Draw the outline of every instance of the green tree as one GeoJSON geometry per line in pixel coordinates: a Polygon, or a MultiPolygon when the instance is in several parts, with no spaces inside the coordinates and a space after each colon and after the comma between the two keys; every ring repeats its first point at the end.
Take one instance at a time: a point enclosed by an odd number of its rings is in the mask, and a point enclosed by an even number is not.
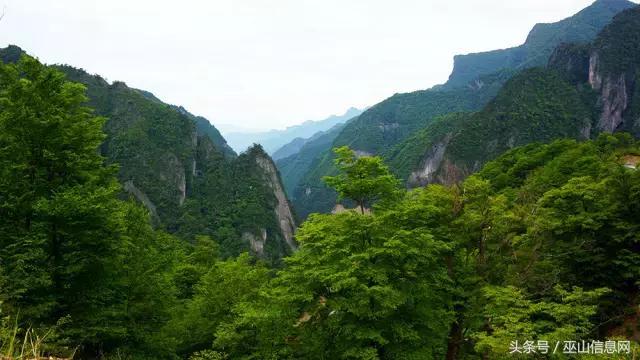
{"type": "Polygon", "coordinates": [[[11,315],[19,315],[20,328],[46,329],[55,327],[60,336],[56,340],[59,351],[78,346],[78,355],[90,357],[119,348],[151,358],[160,358],[171,352],[155,334],[158,327],[168,320],[174,291],[167,275],[181,250],[173,238],[151,228],[148,215],[136,205],[119,200],[120,187],[115,177],[116,167],[106,167],[98,149],[105,136],[101,130],[105,119],[93,116],[90,109],[85,106],[84,86],[66,81],[62,73],[41,64],[35,59],[24,56],[16,65],[0,65],[0,259],[4,276],[9,280],[2,286],[3,311],[11,315]]]}
{"type": "MultiPolygon", "coordinates": [[[[213,264],[194,287],[194,294],[191,300],[186,303],[184,310],[174,314],[174,318],[167,330],[178,339],[177,350],[179,354],[187,354],[210,347],[213,343],[215,334],[221,324],[231,322],[234,317],[234,308],[238,303],[256,301],[261,286],[270,280],[270,270],[263,264],[257,263],[248,254],[244,253],[237,258],[223,261],[218,261],[213,264]]],[[[197,256],[204,253],[197,250],[190,256],[190,260],[197,256]]]]}
{"type": "MultiPolygon", "coordinates": [[[[473,333],[472,337],[476,340],[476,347],[480,352],[489,355],[491,359],[504,359],[516,357],[510,353],[509,347],[517,340],[521,347],[524,341],[547,341],[551,345],[571,339],[575,340],[588,338],[593,326],[590,320],[597,311],[597,301],[609,290],[603,289],[588,291],[576,287],[570,292],[558,286],[554,288],[553,295],[546,299],[531,300],[520,289],[513,287],[496,287],[490,286],[483,289],[483,294],[487,302],[484,310],[485,314],[491,318],[491,327],[489,331],[473,333]]],[[[530,358],[531,354],[523,357],[530,358]]]]}
{"type": "Polygon", "coordinates": [[[105,167],[97,149],[104,137],[101,129],[104,119],[92,116],[90,110],[82,105],[86,100],[83,86],[65,81],[61,73],[43,66],[34,59],[24,56],[17,65],[0,65],[0,204],[2,259],[8,276],[15,280],[6,287],[12,303],[28,317],[61,317],[68,313],[71,307],[81,306],[99,290],[99,282],[93,281],[104,276],[109,258],[114,252],[113,233],[116,227],[110,217],[117,205],[116,195],[119,189],[114,177],[114,169],[105,167]]]}
{"type": "Polygon", "coordinates": [[[374,201],[381,200],[390,199],[397,193],[399,182],[389,170],[380,157],[364,156],[359,156],[352,150],[345,146],[334,149],[336,155],[335,164],[341,172],[338,176],[329,176],[322,178],[328,185],[334,187],[338,193],[341,199],[350,199],[356,202],[356,204],[364,215],[365,206],[370,206],[374,201]]]}
{"type": "Polygon", "coordinates": [[[450,215],[451,195],[441,188],[434,188],[432,192],[411,194],[406,200],[393,207],[374,212],[371,216],[361,216],[353,212],[330,215],[314,215],[300,228],[297,238],[301,245],[298,251],[286,260],[286,266],[253,303],[240,304],[236,309],[240,316],[219,331],[215,344],[220,350],[228,351],[233,358],[253,358],[271,359],[282,358],[335,359],[415,359],[436,358],[445,354],[446,334],[452,318],[449,280],[446,264],[440,260],[450,250],[443,237],[447,234],[438,224],[450,215]]]}

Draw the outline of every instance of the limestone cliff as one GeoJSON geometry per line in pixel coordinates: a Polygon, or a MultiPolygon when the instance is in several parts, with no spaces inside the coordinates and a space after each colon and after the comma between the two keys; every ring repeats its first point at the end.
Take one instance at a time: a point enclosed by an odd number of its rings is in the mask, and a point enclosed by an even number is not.
{"type": "Polygon", "coordinates": [[[624,115],[629,106],[630,92],[635,86],[634,78],[624,73],[614,74],[603,74],[600,65],[598,51],[591,54],[589,61],[589,83],[593,89],[599,93],[599,100],[602,110],[597,126],[600,131],[611,132],[624,128],[624,115]]]}
{"type": "Polygon", "coordinates": [[[287,198],[275,164],[271,158],[263,152],[255,157],[255,159],[257,164],[264,174],[265,180],[269,187],[272,191],[277,203],[274,209],[275,216],[281,231],[281,234],[291,250],[295,250],[297,246],[294,239],[294,235],[296,227],[294,218],[289,201],[287,198]]]}

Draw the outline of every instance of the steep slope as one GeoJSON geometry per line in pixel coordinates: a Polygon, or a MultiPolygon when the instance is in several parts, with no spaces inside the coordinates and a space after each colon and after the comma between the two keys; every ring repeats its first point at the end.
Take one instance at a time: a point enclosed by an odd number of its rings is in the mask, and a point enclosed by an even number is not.
{"type": "MultiPolygon", "coordinates": [[[[273,175],[274,167],[265,167],[268,157],[259,147],[237,157],[216,129],[205,119],[194,116],[181,107],[165,104],[148,92],[130,88],[122,82],[109,83],[99,76],[66,65],[56,67],[65,73],[68,79],[86,85],[89,105],[99,115],[108,118],[104,129],[107,135],[101,150],[109,162],[119,166],[118,178],[123,185],[123,189],[147,207],[157,225],[190,240],[197,235],[209,235],[221,244],[222,255],[229,256],[248,250],[274,261],[292,250],[295,245],[291,237],[292,229],[281,224],[293,224],[293,215],[287,215],[288,202],[283,200],[283,191],[278,177],[273,175]],[[262,246],[253,245],[247,234],[262,234],[262,246]]],[[[22,52],[17,46],[0,50],[0,58],[15,62],[22,52]]]]}
{"type": "MultiPolygon", "coordinates": [[[[423,130],[422,143],[427,146],[419,165],[409,176],[408,182],[411,186],[422,185],[432,182],[453,183],[480,169],[483,164],[511,148],[533,142],[546,142],[558,138],[589,139],[593,123],[595,97],[588,87],[576,87],[568,82],[556,71],[539,68],[534,68],[523,72],[509,81],[494,100],[478,113],[463,115],[457,122],[449,124],[448,131],[440,131],[435,125],[423,130]]],[[[392,154],[390,160],[395,168],[402,159],[401,154],[392,154]]]]}
{"type": "Polygon", "coordinates": [[[578,13],[557,23],[547,24],[537,24],[531,31],[525,43],[517,48],[454,57],[456,64],[448,82],[433,89],[406,94],[397,94],[365,111],[356,121],[346,127],[336,140],[336,145],[348,145],[358,150],[379,154],[400,143],[417,130],[426,126],[428,121],[435,116],[458,111],[474,111],[480,109],[495,96],[498,90],[510,76],[521,70],[533,67],[546,65],[554,49],[562,43],[589,43],[616,14],[636,4],[626,0],[599,0],[578,13]]]}
{"type": "Polygon", "coordinates": [[[346,125],[337,135],[332,143],[326,143],[322,149],[316,149],[317,156],[308,167],[306,173],[302,174],[290,193],[297,214],[303,219],[311,213],[331,211],[336,204],[336,194],[323,183],[322,178],[334,172],[332,148],[345,145],[349,146],[361,154],[383,154],[421,128],[427,125],[437,117],[448,113],[477,110],[489,101],[511,75],[507,70],[493,75],[483,77],[473,87],[442,91],[433,89],[404,94],[397,94],[372,107],[346,125]]]}
{"type": "Polygon", "coordinates": [[[214,144],[219,149],[227,156],[231,156],[232,157],[236,155],[233,149],[229,146],[227,142],[218,130],[211,124],[209,120],[201,116],[197,116],[192,114],[185,109],[181,106],[175,107],[177,111],[184,115],[188,117],[195,123],[198,134],[202,136],[207,136],[214,144]]]}
{"type": "Polygon", "coordinates": [[[329,149],[335,138],[340,132],[345,124],[338,124],[329,130],[317,133],[312,137],[304,140],[304,142],[298,151],[291,155],[281,159],[277,159],[276,163],[283,178],[283,182],[288,195],[292,195],[296,185],[322,153],[329,149]]]}
{"type": "MultiPolygon", "coordinates": [[[[619,13],[610,24],[604,28],[591,45],[569,44],[559,46],[554,52],[547,67],[528,70],[513,78],[486,108],[475,114],[471,114],[444,132],[438,132],[435,126],[424,128],[420,142],[424,147],[412,147],[414,160],[416,152],[423,154],[408,179],[411,186],[434,182],[453,183],[476,171],[485,163],[511,148],[534,142],[548,142],[557,138],[589,139],[602,132],[629,131],[638,137],[640,124],[638,118],[640,103],[637,84],[640,61],[640,6],[619,13]]],[[[395,168],[401,168],[402,159],[399,151],[390,155],[391,162],[395,168]]],[[[410,144],[404,144],[398,148],[407,148],[410,144]]]]}
{"type": "Polygon", "coordinates": [[[473,87],[443,91],[433,89],[395,95],[373,106],[362,114],[354,121],[349,123],[338,136],[335,141],[336,146],[347,145],[359,151],[377,154],[381,153],[410,136],[413,132],[427,124],[433,117],[452,112],[463,111],[469,111],[481,108],[485,104],[494,96],[502,85],[510,76],[508,71],[484,77],[473,87]]]}
{"type": "Polygon", "coordinates": [[[233,132],[225,133],[225,137],[232,147],[238,151],[242,151],[253,144],[260,144],[269,154],[273,154],[280,148],[297,138],[308,138],[321,131],[327,131],[337,124],[341,124],[361,114],[363,110],[357,109],[352,107],[346,111],[343,115],[333,115],[325,119],[316,121],[309,120],[301,124],[289,127],[283,130],[272,130],[264,132],[233,132]]]}
{"type": "Polygon", "coordinates": [[[324,133],[320,132],[315,134],[309,138],[304,138],[298,137],[294,139],[290,142],[284,145],[277,150],[272,154],[272,158],[276,161],[290,156],[298,153],[305,144],[312,139],[317,135],[324,133]]]}
{"type": "Polygon", "coordinates": [[[636,5],[628,0],[599,0],[578,13],[568,18],[555,23],[543,24],[536,24],[529,34],[524,44],[513,48],[463,55],[454,56],[454,68],[444,88],[451,88],[465,86],[480,76],[493,73],[504,68],[515,69],[522,69],[545,65],[555,47],[562,43],[581,43],[590,42],[616,14],[636,5]]]}
{"type": "Polygon", "coordinates": [[[321,178],[333,170],[330,147],[347,145],[360,152],[390,156],[394,169],[407,176],[417,167],[412,161],[423,158],[424,152],[413,153],[413,160],[398,158],[407,154],[411,137],[418,131],[425,128],[439,116],[455,112],[480,110],[494,97],[505,82],[520,70],[546,64],[557,44],[568,41],[588,42],[593,40],[599,31],[608,23],[615,14],[635,5],[627,0],[598,0],[574,16],[553,24],[538,24],[532,29],[525,44],[517,48],[456,57],[454,70],[448,83],[431,89],[407,94],[397,94],[372,107],[343,129],[331,146],[324,150],[307,172],[293,188],[292,201],[298,214],[303,217],[312,212],[325,212],[330,210],[335,202],[335,194],[322,183],[321,178]],[[405,147],[405,151],[399,151],[400,147],[405,147]]]}
{"type": "Polygon", "coordinates": [[[636,7],[618,15],[610,25],[605,28],[595,41],[589,52],[589,64],[588,81],[592,88],[599,93],[599,103],[603,106],[598,121],[598,128],[605,131],[623,130],[632,132],[635,136],[640,136],[640,88],[639,84],[640,76],[640,7],[636,7]]]}

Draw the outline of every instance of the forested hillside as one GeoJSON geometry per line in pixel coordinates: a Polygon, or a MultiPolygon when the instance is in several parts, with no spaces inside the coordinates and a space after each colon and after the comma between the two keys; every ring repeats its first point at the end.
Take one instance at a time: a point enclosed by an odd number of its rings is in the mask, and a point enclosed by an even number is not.
{"type": "MultiPolygon", "coordinates": [[[[254,148],[239,156],[234,153],[217,130],[206,119],[192,115],[183,108],[165,104],[150,93],[130,88],[122,82],[109,83],[99,76],[68,66],[56,66],[69,80],[86,85],[89,106],[95,110],[95,114],[106,117],[105,130],[107,136],[100,148],[108,163],[118,164],[119,170],[117,174],[124,191],[140,201],[149,211],[156,226],[193,242],[196,235],[214,236],[221,243],[221,254],[225,256],[237,256],[243,251],[250,250],[273,261],[277,261],[294,247],[292,236],[295,226],[287,200],[280,191],[282,186],[274,175],[275,167],[261,148],[254,148]]],[[[0,50],[0,57],[6,61],[15,62],[23,52],[17,46],[0,50]]]]}
{"type": "Polygon", "coordinates": [[[354,118],[305,140],[295,152],[275,163],[259,145],[237,155],[208,121],[149,93],[66,65],[44,65],[14,45],[0,50],[0,360],[179,360],[336,359],[363,360],[638,359],[640,353],[640,7],[621,0],[600,0],[570,19],[535,27],[524,46],[506,51],[527,54],[497,72],[482,74],[496,64],[477,65],[470,73],[454,71],[453,78],[479,75],[470,87],[443,87],[391,97],[354,118]],[[295,196],[300,225],[285,193],[295,196]],[[552,44],[569,38],[579,43],[552,44]],[[528,67],[544,58],[545,66],[528,67]]]}
{"type": "Polygon", "coordinates": [[[284,158],[276,160],[277,167],[282,176],[284,185],[288,195],[292,196],[295,187],[299,182],[301,178],[314,164],[318,159],[321,154],[331,147],[335,138],[340,132],[345,124],[339,124],[327,131],[319,133],[308,139],[301,145],[298,151],[284,158]]]}
{"type": "MultiPolygon", "coordinates": [[[[517,48],[456,57],[454,69],[448,83],[426,90],[405,94],[397,94],[373,106],[343,129],[331,145],[316,157],[314,164],[304,174],[295,176],[300,179],[290,194],[297,213],[304,219],[309,213],[330,211],[335,204],[336,195],[322,183],[321,178],[335,171],[332,162],[333,158],[330,148],[347,145],[361,153],[381,155],[398,154],[398,148],[410,146],[411,137],[428,126],[439,116],[459,112],[471,112],[480,110],[493,99],[506,81],[522,70],[546,64],[555,48],[564,42],[575,41],[582,43],[592,41],[603,27],[609,23],[615,14],[635,4],[625,0],[600,0],[571,17],[554,24],[538,24],[533,28],[524,45],[517,48]]],[[[417,164],[406,165],[406,159],[390,159],[391,167],[405,178],[407,165],[415,171],[417,164]]]]}
{"type": "Polygon", "coordinates": [[[448,129],[442,132],[443,124],[429,125],[419,132],[420,136],[409,139],[387,155],[390,165],[413,186],[433,182],[453,183],[478,170],[485,163],[511,148],[537,141],[547,142],[557,138],[590,139],[603,132],[628,131],[638,136],[637,107],[637,76],[640,46],[640,8],[636,7],[619,14],[597,37],[592,44],[562,45],[555,50],[547,67],[523,71],[509,81],[494,99],[482,111],[466,115],[466,119],[445,125],[448,129]]]}
{"type": "Polygon", "coordinates": [[[479,76],[491,74],[504,68],[515,69],[523,69],[541,66],[545,66],[555,47],[563,43],[587,43],[594,39],[603,27],[607,25],[614,16],[620,12],[636,5],[626,0],[599,0],[573,16],[555,23],[543,24],[536,24],[530,32],[524,44],[517,47],[472,54],[454,56],[454,68],[444,88],[451,88],[465,86],[470,82],[476,80],[479,76]]]}
{"type": "Polygon", "coordinates": [[[0,346],[3,356],[20,357],[22,353],[84,359],[412,359],[507,359],[515,341],[545,341],[549,344],[565,341],[627,339],[615,348],[617,358],[633,358],[637,352],[638,286],[640,256],[637,249],[640,209],[640,144],[627,134],[602,135],[593,141],[560,140],[547,145],[532,144],[506,153],[457,186],[432,185],[407,192],[378,157],[362,157],[346,147],[336,150],[338,174],[325,180],[343,197],[361,205],[358,209],[331,215],[313,215],[296,234],[301,247],[276,270],[246,255],[222,260],[219,244],[209,236],[196,236],[193,245],[152,226],[149,212],[136,202],[118,199],[117,165],[108,165],[97,149],[107,137],[100,129],[106,122],[85,105],[84,86],[66,81],[62,73],[25,56],[15,65],[0,65],[0,295],[3,319],[0,328],[0,346]]]}

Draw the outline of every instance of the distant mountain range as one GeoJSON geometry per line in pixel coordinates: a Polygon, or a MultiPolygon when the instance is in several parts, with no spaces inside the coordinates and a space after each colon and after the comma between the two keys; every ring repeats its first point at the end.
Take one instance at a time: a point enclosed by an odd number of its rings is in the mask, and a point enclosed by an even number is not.
{"type": "MultiPolygon", "coordinates": [[[[307,141],[296,155],[277,160],[279,170],[298,183],[286,181],[285,185],[298,216],[305,218],[309,213],[330,211],[336,204],[336,194],[323,183],[322,178],[335,172],[331,148],[346,145],[362,154],[381,155],[389,162],[395,173],[411,184],[422,184],[434,181],[448,182],[461,179],[504,150],[533,141],[548,141],[557,137],[590,138],[599,130],[614,131],[622,121],[616,107],[624,99],[602,100],[601,104],[608,104],[613,115],[602,121],[610,125],[608,129],[590,121],[593,102],[583,98],[591,96],[589,91],[571,90],[571,86],[584,87],[584,71],[589,72],[589,60],[598,64],[598,57],[592,58],[579,53],[581,47],[592,42],[616,15],[638,5],[626,0],[598,0],[573,16],[552,24],[535,24],[523,45],[514,48],[456,56],[454,69],[447,83],[425,90],[395,95],[371,107],[345,126],[327,142],[325,137],[315,141],[307,141]],[[455,169],[449,167],[450,163],[441,161],[446,152],[457,155],[464,153],[478,162],[470,164],[457,156],[455,169]],[[526,115],[539,113],[546,123],[538,128],[526,126],[526,115]],[[555,58],[550,70],[522,73],[527,69],[545,67],[553,54],[555,58]],[[481,111],[478,115],[470,116],[458,114],[481,111]],[[517,128],[511,129],[495,125],[503,123],[517,128]],[[536,134],[518,134],[523,128],[536,134]],[[451,136],[456,145],[446,147],[451,136]],[[514,102],[504,98],[521,97],[514,102]],[[558,60],[566,55],[566,64],[558,60]],[[578,100],[586,101],[585,106],[579,105],[578,100]],[[546,116],[552,111],[559,111],[553,116],[546,116]],[[565,48],[561,47],[567,43],[576,44],[565,48]],[[556,119],[565,119],[564,123],[557,123],[556,119]],[[510,84],[502,91],[505,82],[510,84]],[[562,70],[562,75],[553,74],[562,70]]],[[[626,97],[631,98],[631,72],[620,83],[627,82],[626,97]]],[[[599,90],[606,77],[598,82],[586,85],[599,90]]],[[[610,83],[605,89],[611,92],[615,87],[610,83]]],[[[591,69],[593,76],[598,75],[597,69],[591,69]]],[[[635,34],[631,28],[626,35],[635,34]]]]}
{"type": "Polygon", "coordinates": [[[319,132],[328,130],[338,124],[344,123],[348,120],[361,114],[364,110],[351,107],[342,115],[333,115],[325,119],[316,121],[312,120],[306,121],[298,125],[292,126],[282,130],[272,130],[259,132],[243,131],[234,131],[225,133],[225,138],[227,142],[238,154],[254,144],[260,144],[267,153],[272,154],[276,152],[281,147],[299,138],[298,143],[303,139],[309,138],[319,132]]]}

